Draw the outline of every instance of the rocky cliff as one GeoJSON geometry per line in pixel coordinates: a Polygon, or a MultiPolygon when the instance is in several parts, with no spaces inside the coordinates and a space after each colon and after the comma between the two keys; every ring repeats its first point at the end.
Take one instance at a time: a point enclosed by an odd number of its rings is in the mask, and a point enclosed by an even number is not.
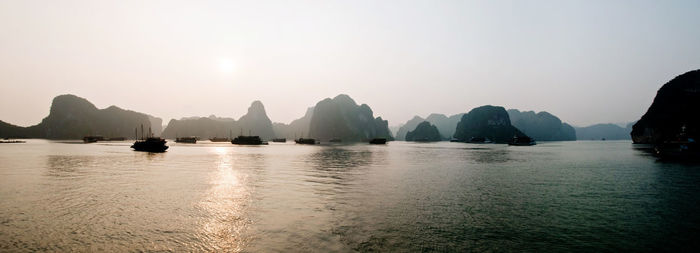
{"type": "Polygon", "coordinates": [[[29,127],[18,127],[3,122],[0,126],[0,137],[19,137],[36,138],[59,139],[81,139],[87,135],[101,135],[107,137],[121,137],[134,138],[134,129],[143,125],[146,130],[150,127],[156,131],[160,129],[160,125],[161,119],[156,118],[149,115],[119,108],[115,106],[111,106],[105,109],[98,109],[86,99],[72,95],[60,95],[53,99],[49,115],[45,118],[37,125],[29,127]],[[159,124],[152,126],[151,121],[159,124]]]}
{"type": "Polygon", "coordinates": [[[238,132],[234,132],[234,136],[240,135],[242,130],[243,135],[256,135],[260,137],[265,140],[275,138],[275,135],[271,121],[266,114],[265,109],[263,105],[260,101],[254,101],[248,109],[247,114],[241,117],[237,122],[238,132]]]}
{"type": "Polygon", "coordinates": [[[407,122],[398,129],[396,136],[396,140],[405,140],[406,133],[416,128],[418,124],[424,121],[428,121],[429,123],[434,125],[438,129],[442,136],[444,140],[450,139],[454,134],[455,129],[457,124],[461,119],[463,113],[453,115],[448,117],[443,114],[432,113],[428,117],[424,119],[418,116],[416,116],[407,122]]]}
{"type": "Polygon", "coordinates": [[[441,141],[443,138],[440,133],[437,127],[431,124],[427,121],[424,121],[417,125],[417,126],[413,131],[409,131],[406,135],[405,140],[408,141],[441,141]]]}
{"type": "Polygon", "coordinates": [[[563,122],[557,117],[547,112],[521,111],[515,109],[511,109],[507,111],[511,121],[511,124],[527,135],[539,141],[571,141],[576,140],[576,130],[571,126],[563,122]]]}
{"type": "Polygon", "coordinates": [[[307,137],[309,133],[309,125],[314,111],[314,107],[309,107],[304,116],[291,122],[290,124],[278,123],[273,123],[273,129],[277,137],[282,138],[286,138],[290,139],[294,138],[307,137]]]}
{"type": "Polygon", "coordinates": [[[239,129],[235,128],[235,122],[233,119],[223,118],[219,118],[213,115],[206,117],[191,117],[178,120],[172,119],[168,124],[166,128],[163,132],[163,138],[174,139],[177,137],[192,136],[196,136],[202,139],[206,139],[214,137],[229,137],[238,133],[239,129]],[[234,134],[234,128],[236,131],[234,134]]]}
{"type": "Polygon", "coordinates": [[[697,137],[700,132],[700,95],[700,70],[693,70],[678,76],[665,84],[659,89],[653,102],[647,111],[633,127],[631,133],[631,137],[634,143],[656,143],[671,139],[677,136],[680,132],[684,131],[689,136],[697,137]]]}
{"type": "Polygon", "coordinates": [[[469,113],[462,116],[461,120],[457,125],[454,137],[461,141],[467,141],[473,137],[485,137],[496,143],[506,143],[512,140],[514,136],[527,136],[516,128],[512,126],[508,114],[504,108],[499,106],[492,106],[488,105],[472,109],[469,113]]]}
{"type": "Polygon", "coordinates": [[[327,140],[335,138],[339,138],[345,141],[363,141],[374,138],[385,138],[392,139],[391,134],[388,128],[388,122],[379,117],[375,118],[370,107],[367,104],[357,105],[353,99],[346,95],[342,94],[332,99],[328,98],[321,101],[316,104],[309,126],[309,132],[308,136],[321,140],[327,140]]]}

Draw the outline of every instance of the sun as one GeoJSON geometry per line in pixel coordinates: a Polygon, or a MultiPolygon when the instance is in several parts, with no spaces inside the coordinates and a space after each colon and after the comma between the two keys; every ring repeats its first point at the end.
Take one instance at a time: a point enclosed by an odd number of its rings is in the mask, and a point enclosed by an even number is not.
{"type": "Polygon", "coordinates": [[[233,60],[228,58],[220,58],[218,62],[218,67],[220,72],[227,74],[233,73],[235,69],[235,64],[233,60]]]}

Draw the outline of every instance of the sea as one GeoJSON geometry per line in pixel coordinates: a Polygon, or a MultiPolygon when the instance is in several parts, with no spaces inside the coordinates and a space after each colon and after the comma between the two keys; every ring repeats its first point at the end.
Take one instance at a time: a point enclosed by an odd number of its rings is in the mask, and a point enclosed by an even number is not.
{"type": "Polygon", "coordinates": [[[541,142],[534,146],[513,146],[490,144],[389,142],[385,145],[353,144],[323,145],[298,145],[291,142],[257,146],[241,146],[203,141],[193,144],[167,143],[170,147],[166,153],[132,152],[129,141],[89,143],[29,139],[23,144],[0,144],[0,252],[125,252],[389,252],[627,252],[690,251],[700,249],[700,165],[660,161],[646,147],[634,145],[629,141],[595,141],[541,142]]]}

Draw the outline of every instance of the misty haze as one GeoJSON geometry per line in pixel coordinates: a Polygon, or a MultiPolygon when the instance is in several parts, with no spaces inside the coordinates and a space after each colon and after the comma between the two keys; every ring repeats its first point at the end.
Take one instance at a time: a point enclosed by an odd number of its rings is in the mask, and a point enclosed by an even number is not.
{"type": "Polygon", "coordinates": [[[371,252],[408,252],[695,251],[700,245],[700,152],[697,143],[700,128],[700,34],[699,1],[238,1],[31,1],[0,1],[0,179],[0,252],[371,252]]]}

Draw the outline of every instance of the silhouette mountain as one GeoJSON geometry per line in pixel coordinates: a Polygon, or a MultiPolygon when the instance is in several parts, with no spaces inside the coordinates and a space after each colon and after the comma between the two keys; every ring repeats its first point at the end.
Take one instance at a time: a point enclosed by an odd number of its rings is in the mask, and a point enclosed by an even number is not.
{"type": "Polygon", "coordinates": [[[512,126],[507,112],[503,107],[487,105],[472,109],[469,113],[463,115],[455,130],[454,138],[455,138],[461,141],[467,141],[474,137],[485,137],[496,143],[506,143],[512,140],[514,136],[527,136],[516,128],[512,126]]]}
{"type": "Polygon", "coordinates": [[[450,139],[454,134],[455,129],[457,124],[461,119],[461,118],[464,113],[456,114],[448,117],[443,114],[432,113],[428,117],[424,119],[418,116],[416,116],[407,122],[398,129],[396,136],[396,140],[406,140],[405,137],[408,132],[416,128],[421,122],[426,121],[436,126],[444,140],[450,139]]]}
{"type": "Polygon", "coordinates": [[[278,123],[273,123],[273,129],[277,137],[291,138],[295,138],[304,137],[308,136],[309,130],[309,126],[314,109],[314,107],[309,107],[304,116],[291,122],[290,124],[278,123]]]}
{"type": "Polygon", "coordinates": [[[441,141],[443,138],[440,133],[437,127],[431,124],[427,121],[422,121],[413,131],[409,131],[406,135],[405,140],[408,141],[441,141]]]}
{"type": "Polygon", "coordinates": [[[547,112],[542,112],[536,113],[533,111],[520,111],[516,109],[511,109],[507,111],[511,121],[511,124],[527,135],[537,140],[546,141],[571,141],[576,140],[576,130],[571,126],[562,122],[559,118],[547,112]]]}
{"type": "Polygon", "coordinates": [[[399,140],[406,140],[406,134],[410,131],[414,130],[419,124],[425,121],[425,119],[424,119],[419,116],[414,116],[414,117],[401,126],[396,134],[396,139],[399,140]]]}
{"type": "Polygon", "coordinates": [[[244,136],[249,134],[259,136],[265,140],[275,138],[275,135],[271,121],[266,114],[264,106],[260,101],[254,101],[248,109],[247,114],[243,115],[237,122],[237,127],[239,128],[239,132],[236,134],[234,130],[234,136],[240,134],[240,131],[242,131],[244,136]]]}
{"type": "Polygon", "coordinates": [[[254,101],[248,109],[248,112],[237,121],[230,118],[219,118],[213,115],[206,117],[191,117],[178,120],[171,120],[163,133],[164,138],[174,138],[177,136],[197,136],[201,138],[224,137],[234,137],[241,134],[246,135],[250,134],[259,136],[263,139],[273,139],[275,135],[271,121],[266,114],[264,106],[260,101],[254,101]]]}
{"type": "Polygon", "coordinates": [[[615,124],[597,124],[585,127],[576,127],[576,134],[578,140],[599,140],[603,139],[610,140],[629,140],[632,127],[633,123],[629,123],[626,128],[621,127],[615,124]]]}
{"type": "Polygon", "coordinates": [[[659,89],[655,98],[648,110],[632,128],[631,137],[634,143],[656,143],[672,139],[683,131],[689,136],[696,137],[700,134],[700,98],[700,70],[694,70],[685,73],[674,78],[665,84],[659,89]]]}
{"type": "Polygon", "coordinates": [[[18,137],[35,138],[58,139],[81,139],[87,135],[101,135],[107,137],[134,137],[134,129],[143,125],[145,129],[152,128],[152,130],[159,131],[162,120],[149,115],[119,108],[115,106],[111,106],[105,109],[98,109],[86,99],[68,94],[58,96],[53,99],[49,115],[38,124],[34,126],[26,127],[19,127],[4,122],[0,123],[0,137],[18,137]]]}
{"type": "Polygon", "coordinates": [[[206,117],[191,117],[178,120],[172,119],[168,124],[162,135],[165,138],[173,139],[177,137],[190,136],[197,136],[203,139],[215,137],[229,137],[233,134],[235,127],[235,120],[228,118],[218,118],[213,115],[206,117]]]}
{"type": "Polygon", "coordinates": [[[388,122],[379,117],[375,118],[371,109],[367,104],[357,105],[354,100],[347,95],[341,94],[332,99],[328,98],[318,102],[314,108],[309,127],[309,137],[316,138],[322,140],[327,140],[335,138],[339,138],[345,141],[363,141],[374,138],[382,138],[393,139],[388,128],[388,122]]]}

